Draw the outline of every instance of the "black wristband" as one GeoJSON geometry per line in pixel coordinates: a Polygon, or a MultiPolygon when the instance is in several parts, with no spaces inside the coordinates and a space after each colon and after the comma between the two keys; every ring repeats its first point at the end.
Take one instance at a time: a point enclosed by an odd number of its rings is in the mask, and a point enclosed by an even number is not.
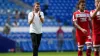
{"type": "Polygon", "coordinates": [[[42,15],[38,16],[41,17],[41,16],[42,15]]]}

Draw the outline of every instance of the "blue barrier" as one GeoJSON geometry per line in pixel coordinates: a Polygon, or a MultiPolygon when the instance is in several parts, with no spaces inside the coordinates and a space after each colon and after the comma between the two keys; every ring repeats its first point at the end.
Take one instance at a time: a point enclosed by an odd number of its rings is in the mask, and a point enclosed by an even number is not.
{"type": "Polygon", "coordinates": [[[11,51],[9,52],[14,52],[16,47],[15,42],[15,41],[9,39],[5,36],[2,36],[0,33],[0,52],[7,52],[11,51]]]}

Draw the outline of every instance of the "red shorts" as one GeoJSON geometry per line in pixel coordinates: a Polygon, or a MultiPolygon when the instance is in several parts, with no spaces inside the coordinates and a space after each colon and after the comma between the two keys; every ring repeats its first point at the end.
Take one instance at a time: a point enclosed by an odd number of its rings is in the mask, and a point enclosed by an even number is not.
{"type": "Polygon", "coordinates": [[[91,36],[78,36],[77,34],[76,38],[78,46],[79,47],[83,47],[85,45],[83,44],[88,44],[88,43],[92,44],[92,41],[91,36]]]}
{"type": "Polygon", "coordinates": [[[100,34],[94,34],[92,35],[93,37],[92,36],[93,43],[93,47],[100,47],[100,34]]]}

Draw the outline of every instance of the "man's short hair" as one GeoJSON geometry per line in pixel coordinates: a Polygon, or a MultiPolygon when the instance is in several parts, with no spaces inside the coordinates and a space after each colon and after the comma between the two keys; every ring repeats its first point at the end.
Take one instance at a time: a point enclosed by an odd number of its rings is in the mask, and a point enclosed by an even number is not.
{"type": "Polygon", "coordinates": [[[79,9],[79,5],[82,3],[86,3],[85,2],[84,0],[80,0],[77,5],[77,9],[79,9]]]}
{"type": "Polygon", "coordinates": [[[35,2],[33,5],[33,6],[37,5],[41,5],[40,4],[39,2],[35,2]]]}

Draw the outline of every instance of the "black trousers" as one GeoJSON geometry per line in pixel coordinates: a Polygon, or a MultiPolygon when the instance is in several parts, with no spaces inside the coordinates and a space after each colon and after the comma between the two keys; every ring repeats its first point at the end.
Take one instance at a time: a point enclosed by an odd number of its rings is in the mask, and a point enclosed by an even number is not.
{"type": "Polygon", "coordinates": [[[32,42],[33,52],[33,56],[38,56],[38,49],[40,44],[42,33],[40,34],[30,33],[31,35],[32,42]]]}

